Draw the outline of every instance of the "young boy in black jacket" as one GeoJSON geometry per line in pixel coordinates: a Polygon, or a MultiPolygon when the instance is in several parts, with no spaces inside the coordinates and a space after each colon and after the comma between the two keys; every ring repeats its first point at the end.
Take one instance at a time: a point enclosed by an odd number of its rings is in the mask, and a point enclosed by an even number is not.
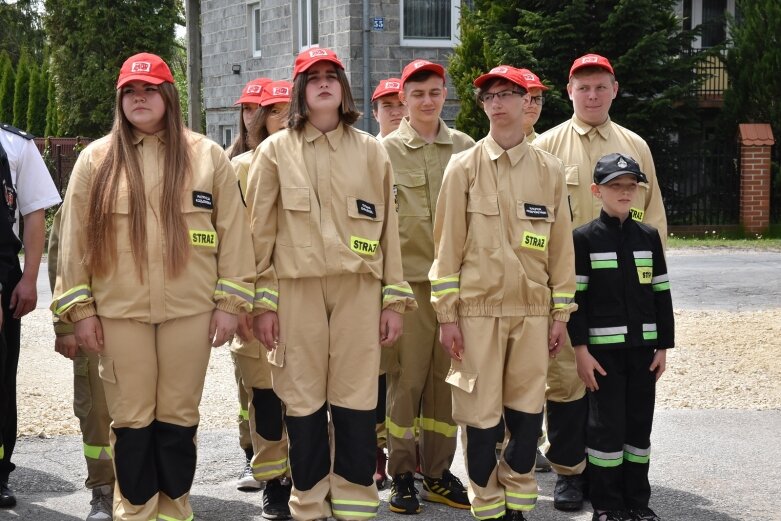
{"type": "Polygon", "coordinates": [[[639,183],[648,182],[636,161],[629,156],[613,153],[603,157],[596,163],[592,193],[602,201],[603,209],[599,218],[574,230],[578,310],[569,318],[568,331],[576,353],[577,369],[589,392],[589,415],[587,427],[587,463],[590,480],[590,496],[594,511],[592,521],[659,521],[658,517],[648,506],[650,495],[648,468],[656,383],[666,368],[666,349],[674,347],[674,317],[662,242],[656,229],[634,220],[631,214],[631,204],[639,183]]]}

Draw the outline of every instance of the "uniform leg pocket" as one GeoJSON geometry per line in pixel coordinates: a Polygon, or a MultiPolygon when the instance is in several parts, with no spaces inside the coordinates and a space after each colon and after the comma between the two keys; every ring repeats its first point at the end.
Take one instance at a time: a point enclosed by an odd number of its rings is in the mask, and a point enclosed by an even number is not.
{"type": "Polygon", "coordinates": [[[101,356],[99,359],[99,369],[98,373],[100,378],[104,381],[111,384],[115,384],[117,383],[114,366],[114,360],[111,358],[101,356]]]}
{"type": "Polygon", "coordinates": [[[445,379],[447,383],[468,393],[471,393],[474,389],[478,375],[477,373],[468,372],[457,369],[451,366],[451,367],[445,379]]]}
{"type": "Polygon", "coordinates": [[[285,355],[286,345],[283,343],[278,343],[275,348],[267,353],[267,358],[268,362],[272,365],[280,368],[284,367],[285,363],[285,355]]]}
{"type": "Polygon", "coordinates": [[[75,416],[82,421],[86,419],[92,408],[92,394],[89,377],[89,358],[85,356],[79,356],[73,359],[74,377],[74,397],[73,404],[75,416]]]}

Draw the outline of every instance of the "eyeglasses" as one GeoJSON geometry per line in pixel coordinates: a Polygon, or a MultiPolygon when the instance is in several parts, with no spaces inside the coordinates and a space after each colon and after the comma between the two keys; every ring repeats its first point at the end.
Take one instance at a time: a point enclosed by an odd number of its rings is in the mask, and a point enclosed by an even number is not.
{"type": "Polygon", "coordinates": [[[508,100],[513,95],[517,95],[524,96],[525,94],[524,92],[513,90],[506,90],[498,92],[485,92],[480,94],[479,98],[482,103],[487,103],[491,102],[496,98],[502,101],[508,100]]]}
{"type": "Polygon", "coordinates": [[[532,96],[528,98],[528,102],[531,104],[535,104],[541,107],[544,103],[545,99],[542,95],[539,96],[532,96]]]}

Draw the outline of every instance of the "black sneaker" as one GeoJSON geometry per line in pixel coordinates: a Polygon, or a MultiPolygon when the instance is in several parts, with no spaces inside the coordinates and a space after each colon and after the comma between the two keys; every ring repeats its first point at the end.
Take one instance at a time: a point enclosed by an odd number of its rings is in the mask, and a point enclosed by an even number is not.
{"type": "Polygon", "coordinates": [[[544,454],[543,454],[538,447],[536,454],[535,469],[536,472],[545,473],[551,471],[551,465],[544,454]]]}
{"type": "Polygon", "coordinates": [[[292,484],[290,480],[286,478],[270,479],[266,484],[263,499],[263,507],[262,518],[275,520],[290,519],[291,515],[288,503],[290,499],[292,484]]]}
{"type": "Polygon", "coordinates": [[[389,507],[392,512],[404,514],[416,514],[420,512],[420,504],[417,495],[417,490],[414,484],[414,479],[412,473],[408,472],[394,476],[391,486],[389,501],[389,507]]]}
{"type": "Polygon", "coordinates": [[[446,469],[443,473],[442,478],[432,478],[424,476],[423,483],[423,488],[420,494],[422,499],[427,501],[441,503],[455,508],[464,509],[469,509],[471,505],[465,488],[461,481],[446,469]]]}
{"type": "Polygon", "coordinates": [[[661,518],[657,516],[655,512],[649,508],[645,507],[646,508],[632,509],[629,513],[631,517],[627,518],[631,521],[661,521],[661,518]]]}
{"type": "Polygon", "coordinates": [[[634,518],[631,516],[630,512],[624,511],[605,511],[598,513],[595,511],[592,516],[592,521],[633,521],[634,518]]]}
{"type": "Polygon", "coordinates": [[[526,521],[522,511],[516,510],[512,510],[508,509],[503,519],[505,521],[526,521]]]}
{"type": "Polygon", "coordinates": [[[7,482],[0,482],[0,508],[13,508],[16,504],[16,498],[13,490],[9,488],[7,482]]]}
{"type": "Polygon", "coordinates": [[[583,482],[580,475],[566,476],[562,475],[558,475],[554,490],[554,508],[558,510],[567,511],[577,511],[582,509],[583,505],[583,482]]]}

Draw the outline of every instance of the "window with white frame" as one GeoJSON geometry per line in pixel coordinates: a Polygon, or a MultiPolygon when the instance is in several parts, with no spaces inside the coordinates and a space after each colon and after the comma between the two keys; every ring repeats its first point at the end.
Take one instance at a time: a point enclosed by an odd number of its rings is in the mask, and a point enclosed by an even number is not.
{"type": "Polygon", "coordinates": [[[401,45],[406,46],[431,47],[449,47],[458,44],[458,24],[460,16],[460,0],[400,0],[400,17],[401,45]]]}
{"type": "Polygon", "coordinates": [[[228,147],[233,143],[234,127],[231,125],[220,125],[220,134],[222,141],[222,145],[224,149],[228,147]]]}
{"type": "Polygon", "coordinates": [[[253,57],[261,57],[262,52],[261,45],[261,12],[260,3],[249,5],[250,15],[250,36],[251,42],[250,49],[251,47],[253,57]]]}
{"type": "Polygon", "coordinates": [[[319,30],[318,25],[319,21],[318,12],[318,0],[298,0],[298,39],[299,49],[302,50],[319,43],[319,30]]]}

